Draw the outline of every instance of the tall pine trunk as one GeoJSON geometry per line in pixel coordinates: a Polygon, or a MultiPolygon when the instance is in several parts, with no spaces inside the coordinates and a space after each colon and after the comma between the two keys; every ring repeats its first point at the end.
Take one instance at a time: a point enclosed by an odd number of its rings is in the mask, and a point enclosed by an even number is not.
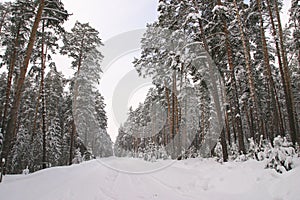
{"type": "Polygon", "coordinates": [[[19,22],[17,29],[17,33],[14,41],[14,45],[12,54],[10,60],[8,74],[6,89],[5,96],[5,102],[2,121],[2,131],[6,130],[5,129],[6,120],[8,112],[9,105],[10,99],[11,90],[12,86],[12,82],[13,74],[15,66],[17,59],[17,50],[19,46],[20,27],[20,23],[19,22]]]}
{"type": "Polygon", "coordinates": [[[243,28],[243,26],[237,3],[237,1],[235,0],[233,0],[234,5],[236,12],[236,16],[238,23],[239,30],[242,42],[245,59],[246,68],[247,74],[248,84],[249,82],[250,95],[252,102],[254,122],[255,123],[252,131],[256,132],[257,131],[259,119],[258,118],[258,103],[256,94],[254,80],[251,65],[251,61],[250,54],[249,50],[247,46],[246,39],[243,28]]]}
{"type": "Polygon", "coordinates": [[[171,138],[173,130],[172,131],[173,126],[172,128],[171,112],[171,104],[170,99],[169,90],[166,85],[166,81],[164,81],[165,97],[166,95],[167,105],[168,110],[167,115],[167,119],[169,127],[169,136],[167,133],[166,140],[166,144],[169,144],[167,143],[171,140],[172,136],[171,138]],[[170,138],[169,140],[167,139],[170,138]]]}
{"type": "Polygon", "coordinates": [[[285,84],[288,99],[288,103],[289,105],[287,107],[290,130],[290,132],[291,138],[294,145],[298,142],[299,142],[299,139],[297,135],[298,128],[295,110],[294,99],[291,86],[290,71],[289,73],[287,58],[286,51],[283,38],[283,34],[280,16],[279,10],[278,3],[277,1],[274,1],[275,5],[275,9],[277,20],[278,25],[279,41],[281,51],[283,67],[284,76],[286,81],[286,86],[285,84]]]}
{"type": "MultiPolygon", "coordinates": [[[[266,74],[268,84],[269,88],[271,95],[270,93],[272,103],[271,103],[274,110],[273,111],[275,120],[274,121],[274,125],[275,127],[279,126],[279,130],[283,131],[282,117],[280,105],[279,103],[275,85],[271,70],[269,55],[265,33],[263,15],[262,17],[261,0],[257,0],[257,4],[260,21],[260,25],[261,39],[263,50],[264,63],[266,74]]],[[[272,136],[271,139],[273,139],[272,136]]]]}
{"type": "MultiPolygon", "coordinates": [[[[241,113],[237,88],[235,72],[235,69],[233,61],[233,56],[231,44],[229,38],[229,33],[226,22],[222,18],[223,27],[223,31],[225,35],[225,41],[227,52],[227,59],[231,75],[232,82],[231,80],[232,92],[233,97],[232,99],[235,107],[234,108],[233,116],[235,119],[238,135],[238,139],[239,151],[241,152],[245,152],[244,135],[242,126],[241,113]]],[[[218,5],[222,5],[222,4],[221,0],[218,0],[218,5]]]]}
{"type": "Polygon", "coordinates": [[[70,136],[70,142],[69,157],[69,165],[73,165],[72,164],[74,153],[74,149],[73,151],[74,146],[75,138],[76,131],[74,119],[73,119],[71,123],[72,127],[71,135],[70,136]]]}
{"type": "MultiPolygon", "coordinates": [[[[269,16],[272,27],[272,34],[274,38],[277,56],[280,74],[285,96],[285,103],[288,115],[289,125],[291,138],[293,143],[297,142],[297,138],[296,129],[297,125],[295,117],[294,108],[293,102],[291,98],[291,94],[290,81],[288,69],[283,41],[282,27],[281,26],[279,10],[277,1],[273,1],[275,2],[275,10],[278,23],[279,40],[276,28],[272,9],[271,5],[270,0],[266,0],[268,12],[269,12],[269,16]]],[[[284,134],[286,133],[281,133],[284,134]]]]}
{"type": "Polygon", "coordinates": [[[43,148],[42,159],[42,166],[44,170],[47,166],[47,160],[46,156],[47,152],[46,145],[46,111],[45,92],[44,83],[45,65],[45,47],[44,28],[44,22],[43,20],[42,29],[42,43],[41,62],[41,89],[42,107],[42,135],[43,140],[42,144],[43,148]]]}
{"type": "MultiPolygon", "coordinates": [[[[31,32],[26,52],[24,61],[22,66],[20,69],[20,74],[17,83],[14,101],[12,107],[6,130],[3,147],[2,158],[4,158],[7,160],[8,156],[10,153],[13,144],[16,137],[15,138],[16,130],[16,125],[18,113],[23,92],[23,87],[25,80],[26,75],[32,52],[36,37],[37,30],[41,19],[43,10],[45,5],[45,0],[40,0],[37,12],[33,26],[31,32]]],[[[6,164],[7,166],[7,161],[6,164]]]]}

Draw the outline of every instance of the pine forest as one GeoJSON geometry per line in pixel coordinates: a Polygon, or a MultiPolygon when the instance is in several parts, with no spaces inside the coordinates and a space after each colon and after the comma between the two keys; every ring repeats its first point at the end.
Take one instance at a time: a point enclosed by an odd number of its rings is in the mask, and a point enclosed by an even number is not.
{"type": "MultiPolygon", "coordinates": [[[[119,126],[115,142],[109,127],[110,115],[107,110],[112,101],[98,88],[105,73],[102,62],[107,56],[102,50],[106,45],[101,35],[107,31],[87,21],[74,20],[71,28],[66,28],[66,24],[84,9],[68,10],[63,0],[16,0],[0,2],[0,159],[1,179],[12,174],[28,174],[47,168],[72,165],[92,160],[105,160],[110,158],[142,160],[148,167],[156,163],[174,161],[178,162],[193,159],[212,159],[222,165],[233,162],[242,163],[253,160],[264,163],[264,167],[280,174],[291,170],[299,165],[300,119],[300,0],[155,0],[155,20],[144,23],[144,32],[139,41],[140,53],[131,58],[131,68],[142,79],[150,79],[152,86],[146,90],[147,96],[136,106],[128,105],[126,119],[119,126]],[[69,61],[67,65],[61,63],[61,59],[69,61]]],[[[117,16],[104,19],[107,23],[120,20],[117,16]]],[[[111,76],[110,83],[114,84],[120,81],[111,76]]],[[[123,199],[119,198],[99,197],[99,199],[123,199]]],[[[126,41],[119,41],[120,50],[126,41]]],[[[113,11],[117,15],[119,7],[113,11]]],[[[92,16],[97,13],[85,13],[92,16]]]]}

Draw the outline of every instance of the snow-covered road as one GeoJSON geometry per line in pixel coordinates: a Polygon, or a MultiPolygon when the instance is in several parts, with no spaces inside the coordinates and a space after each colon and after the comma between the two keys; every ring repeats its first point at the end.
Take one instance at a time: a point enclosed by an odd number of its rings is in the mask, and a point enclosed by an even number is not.
{"type": "Polygon", "coordinates": [[[201,200],[242,200],[296,200],[300,198],[300,160],[296,162],[297,167],[293,170],[282,175],[278,174],[273,170],[265,170],[263,162],[249,161],[242,163],[232,162],[221,165],[212,160],[207,160],[193,159],[182,161],[160,161],[151,163],[136,159],[124,158],[111,158],[95,160],[67,167],[58,167],[44,170],[28,175],[23,175],[5,176],[4,181],[0,186],[0,199],[3,200],[201,200]]]}

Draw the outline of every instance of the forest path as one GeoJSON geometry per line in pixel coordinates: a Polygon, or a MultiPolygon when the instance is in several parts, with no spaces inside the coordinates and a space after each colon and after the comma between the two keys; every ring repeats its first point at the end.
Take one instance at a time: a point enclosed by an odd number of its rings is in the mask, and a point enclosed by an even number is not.
{"type": "Polygon", "coordinates": [[[242,199],[262,199],[266,200],[283,199],[296,200],[300,195],[299,190],[295,187],[288,187],[291,185],[300,185],[300,160],[298,159],[296,165],[296,169],[282,175],[278,174],[273,170],[264,170],[264,162],[249,161],[242,163],[234,162],[223,164],[217,163],[211,159],[207,160],[193,159],[182,161],[160,161],[152,163],[137,159],[112,157],[108,158],[89,161],[81,164],[64,167],[58,167],[42,170],[38,172],[27,175],[10,175],[4,177],[4,181],[0,186],[0,199],[7,200],[99,200],[165,200],[170,199],[174,200],[223,199],[237,200],[242,199]]]}

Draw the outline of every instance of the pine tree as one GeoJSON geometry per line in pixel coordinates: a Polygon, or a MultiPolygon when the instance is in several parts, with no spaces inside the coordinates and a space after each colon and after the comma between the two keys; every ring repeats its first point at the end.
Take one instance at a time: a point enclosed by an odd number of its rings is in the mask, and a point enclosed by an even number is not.
{"type": "Polygon", "coordinates": [[[4,35],[2,44],[6,46],[6,50],[3,56],[2,64],[7,65],[8,70],[6,88],[4,109],[3,112],[3,119],[1,122],[2,129],[5,133],[6,125],[7,121],[6,120],[10,106],[11,108],[10,101],[11,95],[13,74],[17,72],[17,74],[19,69],[15,69],[15,67],[18,62],[22,62],[23,55],[22,55],[25,50],[25,43],[26,45],[28,35],[30,31],[29,27],[33,17],[34,17],[34,5],[32,1],[23,1],[19,0],[12,4],[8,4],[9,8],[7,8],[10,13],[7,17],[10,23],[5,24],[6,31],[9,32],[4,35]]]}
{"type": "Polygon", "coordinates": [[[72,164],[73,154],[72,156],[74,146],[74,142],[75,138],[71,139],[73,128],[73,124],[72,105],[72,94],[69,92],[65,92],[63,96],[62,111],[62,126],[63,130],[62,131],[63,137],[62,152],[62,156],[61,163],[64,165],[72,164]]]}
{"type": "MultiPolygon", "coordinates": [[[[233,0],[236,14],[236,16],[238,23],[239,30],[243,46],[243,48],[245,60],[247,75],[249,86],[250,95],[252,102],[253,115],[255,127],[252,128],[254,128],[254,132],[258,130],[259,127],[258,122],[259,118],[258,109],[258,102],[257,97],[254,80],[252,68],[251,70],[251,59],[249,50],[247,46],[246,39],[243,26],[244,26],[241,20],[242,20],[240,14],[240,8],[239,8],[236,0],[233,0]]],[[[245,148],[244,147],[243,152],[245,152],[245,148]]]]}
{"type": "Polygon", "coordinates": [[[64,10],[62,2],[55,1],[48,1],[46,2],[42,18],[42,27],[40,40],[37,41],[37,44],[41,46],[40,58],[41,62],[41,75],[40,90],[42,102],[42,121],[43,143],[43,164],[44,162],[43,168],[46,168],[46,153],[47,149],[46,148],[47,144],[46,137],[46,133],[47,129],[46,124],[46,103],[45,98],[44,81],[46,62],[46,58],[48,58],[47,53],[48,50],[52,50],[54,53],[53,46],[57,48],[57,42],[58,38],[50,31],[46,32],[44,28],[49,28],[53,30],[55,34],[60,34],[65,31],[62,27],[62,23],[67,19],[68,13],[64,10]]]}
{"type": "Polygon", "coordinates": [[[12,105],[12,107],[6,130],[4,137],[5,137],[2,155],[3,158],[7,158],[10,153],[14,139],[14,137],[16,130],[16,126],[18,111],[20,105],[22,93],[22,89],[25,81],[25,77],[27,72],[27,70],[33,49],[34,44],[39,23],[41,19],[43,10],[45,5],[45,0],[40,0],[38,5],[38,9],[36,13],[34,23],[32,27],[30,36],[26,51],[24,60],[22,63],[22,68],[21,68],[19,77],[17,82],[14,101],[12,105]]]}
{"type": "Polygon", "coordinates": [[[30,166],[30,168],[32,164],[31,149],[30,144],[31,146],[30,139],[30,134],[29,134],[27,129],[23,126],[21,126],[18,132],[16,142],[12,150],[12,161],[11,172],[17,173],[21,173],[24,168],[25,170],[26,166],[30,166]]]}
{"type": "Polygon", "coordinates": [[[97,120],[101,129],[106,129],[107,127],[107,118],[105,108],[104,98],[97,89],[96,91],[95,98],[95,102],[96,118],[97,120]]]}
{"type": "Polygon", "coordinates": [[[4,106],[5,98],[4,100],[5,94],[5,90],[6,90],[5,86],[7,75],[4,71],[1,75],[0,73],[0,97],[1,95],[0,100],[0,123],[2,120],[2,114],[4,110],[4,106]]]}
{"type": "Polygon", "coordinates": [[[62,151],[62,146],[61,148],[62,141],[61,126],[59,116],[55,116],[57,117],[52,118],[51,123],[46,134],[47,148],[46,146],[47,152],[47,162],[50,166],[57,166],[61,163],[59,163],[61,157],[62,151]]]}
{"type": "MultiPolygon", "coordinates": [[[[74,83],[73,92],[73,114],[72,112],[73,118],[73,125],[71,136],[71,144],[73,140],[74,142],[77,127],[76,126],[79,121],[76,111],[77,109],[77,99],[79,96],[79,89],[80,85],[78,83],[76,79],[83,77],[81,74],[81,69],[85,63],[86,67],[85,67],[88,72],[93,73],[95,77],[90,81],[94,81],[99,78],[101,69],[100,68],[100,61],[102,60],[102,56],[97,48],[102,45],[101,40],[98,36],[99,32],[93,28],[87,23],[81,23],[77,21],[71,31],[71,33],[66,33],[63,39],[64,46],[62,47],[61,52],[62,54],[66,54],[74,59],[72,62],[72,67],[76,69],[76,78],[74,83]],[[91,67],[91,69],[88,68],[91,67]]],[[[70,153],[70,162],[72,159],[74,153],[70,153]]],[[[73,144],[71,147],[70,152],[73,152],[73,144]]],[[[90,76],[93,74],[89,74],[90,76]]],[[[89,88],[86,90],[90,90],[89,88]]]]}
{"type": "Polygon", "coordinates": [[[286,29],[286,31],[291,31],[290,34],[289,39],[285,38],[287,50],[287,54],[289,58],[289,67],[291,74],[291,83],[292,95],[294,96],[295,114],[296,126],[298,133],[298,139],[299,137],[300,130],[299,123],[297,126],[297,119],[299,122],[300,114],[300,97],[299,93],[300,85],[300,51],[300,18],[299,14],[300,10],[300,5],[298,0],[294,0],[291,2],[290,17],[289,23],[286,29]]]}
{"type": "Polygon", "coordinates": [[[274,4],[271,4],[270,0],[266,0],[270,23],[271,23],[272,34],[275,42],[276,52],[277,56],[280,75],[281,79],[281,83],[283,88],[285,101],[285,108],[287,111],[289,128],[290,133],[293,143],[297,142],[298,138],[297,137],[297,127],[295,111],[294,98],[291,89],[290,72],[289,72],[287,60],[286,55],[286,50],[284,45],[283,36],[283,31],[280,19],[280,13],[278,3],[277,1],[271,2],[274,4]],[[275,20],[277,20],[277,25],[276,27],[275,20]]]}
{"type": "Polygon", "coordinates": [[[60,162],[62,158],[63,134],[63,117],[62,119],[63,113],[63,105],[64,101],[63,94],[64,86],[63,81],[63,77],[61,73],[57,72],[52,68],[45,78],[45,101],[47,102],[46,106],[47,116],[47,125],[48,129],[46,134],[47,148],[46,147],[48,156],[47,161],[49,163],[53,166],[56,166],[61,164],[60,162]]]}
{"type": "Polygon", "coordinates": [[[9,2],[2,3],[1,1],[0,6],[0,14],[1,18],[0,23],[0,41],[2,37],[2,31],[5,27],[6,23],[10,20],[8,20],[9,13],[10,15],[11,3],[9,2]]]}

